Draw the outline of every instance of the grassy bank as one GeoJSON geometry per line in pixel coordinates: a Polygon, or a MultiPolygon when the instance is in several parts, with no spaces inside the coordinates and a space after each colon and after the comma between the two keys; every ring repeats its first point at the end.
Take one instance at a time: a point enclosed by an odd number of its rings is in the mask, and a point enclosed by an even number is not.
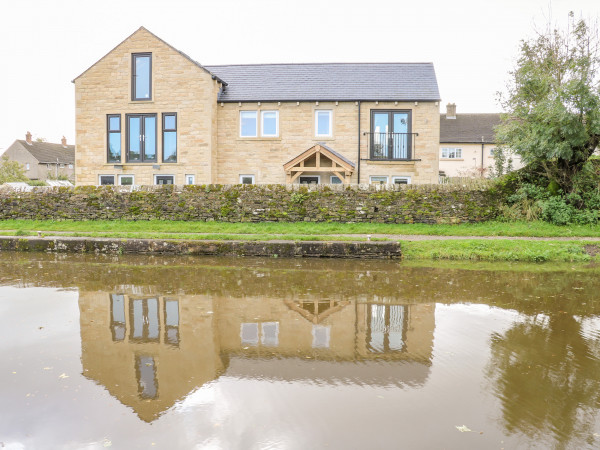
{"type": "Polygon", "coordinates": [[[288,223],[280,222],[242,223],[171,221],[88,221],[81,222],[62,221],[0,220],[0,233],[4,234],[8,231],[55,231],[87,233],[167,233],[187,234],[192,233],[208,233],[218,235],[232,234],[271,235],[320,236],[350,234],[435,235],[442,236],[504,236],[527,237],[600,237],[600,225],[580,225],[558,226],[543,222],[487,222],[472,224],[438,224],[434,225],[420,224],[344,223],[320,223],[304,222],[288,223]]]}

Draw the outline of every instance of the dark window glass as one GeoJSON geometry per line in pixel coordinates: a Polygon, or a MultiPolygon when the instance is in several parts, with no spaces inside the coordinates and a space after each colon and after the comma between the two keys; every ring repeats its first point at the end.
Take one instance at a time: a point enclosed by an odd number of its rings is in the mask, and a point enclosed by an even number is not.
{"type": "Polygon", "coordinates": [[[132,100],[151,100],[151,54],[147,53],[141,54],[133,54],[132,87],[132,100]]]}
{"type": "Polygon", "coordinates": [[[153,356],[139,355],[136,358],[136,373],[138,384],[138,391],[141,398],[146,399],[153,399],[158,397],[158,384],[156,374],[156,363],[153,356]]]}
{"type": "Polygon", "coordinates": [[[136,299],[130,300],[130,313],[131,335],[129,339],[148,342],[158,341],[160,329],[159,320],[158,298],[149,298],[147,299],[136,299]]]}
{"type": "Polygon", "coordinates": [[[113,341],[123,341],[125,338],[126,325],[125,310],[125,304],[124,295],[120,294],[110,294],[111,306],[111,327],[112,337],[113,341]]]}
{"type": "Polygon", "coordinates": [[[177,118],[175,113],[165,113],[163,116],[163,162],[177,162],[177,118]]]}
{"type": "Polygon", "coordinates": [[[156,184],[159,185],[169,184],[170,185],[174,184],[174,176],[170,175],[163,175],[161,176],[156,176],[156,184]]]}
{"type": "Polygon", "coordinates": [[[179,303],[177,299],[166,298],[164,303],[165,307],[165,342],[174,345],[179,345],[179,303]]]}
{"type": "Polygon", "coordinates": [[[107,161],[110,163],[121,163],[121,115],[108,115],[108,150],[107,161]]]}
{"type": "Polygon", "coordinates": [[[396,111],[372,110],[371,115],[371,138],[370,147],[371,159],[396,160],[402,160],[411,159],[412,155],[411,126],[411,111],[396,111]]]}
{"type": "Polygon", "coordinates": [[[156,162],[156,115],[152,114],[142,114],[138,115],[127,115],[127,162],[156,162]]]}
{"type": "Polygon", "coordinates": [[[114,185],[115,183],[115,179],[114,175],[102,175],[104,176],[100,176],[100,185],[114,185]]]}

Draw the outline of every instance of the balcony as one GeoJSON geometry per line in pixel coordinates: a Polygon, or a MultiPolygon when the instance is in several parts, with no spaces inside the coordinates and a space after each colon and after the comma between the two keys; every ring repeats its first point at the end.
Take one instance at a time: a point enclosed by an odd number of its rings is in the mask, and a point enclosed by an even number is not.
{"type": "Polygon", "coordinates": [[[394,161],[416,161],[415,154],[415,144],[418,133],[404,133],[366,132],[363,134],[368,136],[369,156],[369,160],[394,161]]]}

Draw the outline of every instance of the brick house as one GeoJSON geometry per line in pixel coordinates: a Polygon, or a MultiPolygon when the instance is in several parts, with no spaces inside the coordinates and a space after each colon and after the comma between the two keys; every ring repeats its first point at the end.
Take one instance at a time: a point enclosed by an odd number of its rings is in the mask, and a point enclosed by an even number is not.
{"type": "Polygon", "coordinates": [[[6,156],[10,160],[19,162],[24,167],[26,176],[33,180],[41,180],[54,179],[60,176],[65,176],[72,180],[74,177],[75,145],[67,145],[67,141],[64,136],[60,144],[44,142],[33,141],[31,133],[27,132],[25,140],[15,140],[13,144],[5,150],[2,156],[6,156]]]}
{"type": "MultiPolygon", "coordinates": [[[[501,123],[500,114],[496,113],[474,113],[456,114],[456,104],[448,104],[446,108],[446,114],[440,114],[440,151],[439,168],[440,172],[449,177],[477,177],[486,176],[490,169],[494,164],[494,152],[496,145],[494,128],[501,123]]],[[[522,164],[518,155],[511,154],[514,169],[521,168],[522,164]]]]}
{"type": "Polygon", "coordinates": [[[439,119],[439,91],[432,63],[338,64],[276,64],[203,66],[141,27],[74,80],[76,99],[76,183],[82,185],[127,184],[346,183],[438,183],[439,119]]]}

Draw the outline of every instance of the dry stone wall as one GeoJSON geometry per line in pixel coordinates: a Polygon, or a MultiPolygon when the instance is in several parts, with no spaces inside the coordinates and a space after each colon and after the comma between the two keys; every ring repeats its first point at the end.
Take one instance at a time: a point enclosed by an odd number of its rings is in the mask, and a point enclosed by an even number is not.
{"type": "Polygon", "coordinates": [[[67,220],[168,220],[246,222],[272,222],[277,221],[413,223],[453,223],[486,221],[495,217],[500,197],[494,189],[478,189],[449,185],[365,186],[228,185],[192,185],[188,186],[145,186],[141,187],[115,186],[60,188],[37,187],[27,193],[6,188],[0,189],[0,219],[67,220]]]}

